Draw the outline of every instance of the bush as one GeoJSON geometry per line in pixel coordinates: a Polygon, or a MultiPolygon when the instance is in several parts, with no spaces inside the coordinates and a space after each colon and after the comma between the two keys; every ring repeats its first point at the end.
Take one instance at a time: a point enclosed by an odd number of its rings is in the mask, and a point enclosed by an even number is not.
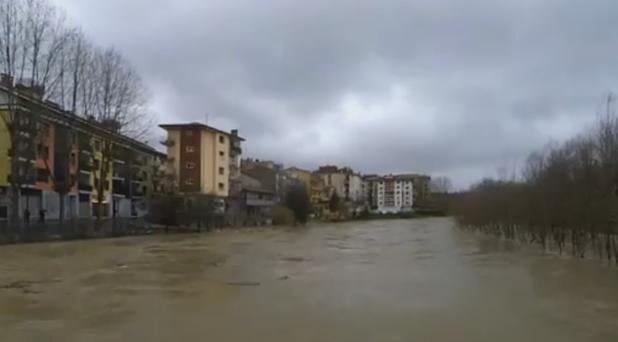
{"type": "Polygon", "coordinates": [[[278,205],[272,208],[272,217],[273,225],[293,225],[295,221],[295,217],[293,211],[288,208],[284,206],[278,205]]]}

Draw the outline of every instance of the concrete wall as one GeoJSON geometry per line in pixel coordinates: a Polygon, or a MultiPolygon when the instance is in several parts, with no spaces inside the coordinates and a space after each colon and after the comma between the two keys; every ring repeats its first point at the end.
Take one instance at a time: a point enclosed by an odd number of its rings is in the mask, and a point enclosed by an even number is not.
{"type": "Polygon", "coordinates": [[[341,200],[345,199],[345,183],[346,175],[343,173],[327,173],[321,175],[322,179],[327,187],[329,186],[333,188],[341,200]]]}
{"type": "Polygon", "coordinates": [[[125,197],[120,197],[122,198],[115,198],[114,200],[117,212],[116,213],[116,217],[131,217],[131,200],[125,197]]]}
{"type": "Polygon", "coordinates": [[[350,175],[349,185],[349,189],[350,199],[351,200],[355,202],[360,201],[362,201],[364,197],[363,194],[363,182],[361,176],[356,174],[351,174],[353,175],[350,175]]]}
{"type": "MultiPolygon", "coordinates": [[[[41,195],[41,199],[42,207],[45,211],[45,219],[60,219],[60,196],[55,192],[47,191],[43,191],[41,195]]],[[[77,199],[76,195],[64,195],[64,218],[69,218],[78,215],[78,206],[77,199]]],[[[34,214],[38,215],[38,211],[34,214]]]]}
{"type": "Polygon", "coordinates": [[[219,196],[226,197],[229,195],[229,174],[230,142],[228,136],[217,132],[216,137],[216,143],[214,151],[215,155],[215,183],[216,189],[215,193],[219,196]],[[219,184],[223,184],[223,189],[219,188],[219,184]],[[221,169],[223,173],[220,172],[221,169]]]}
{"type": "Polygon", "coordinates": [[[225,197],[229,196],[229,180],[230,146],[229,137],[224,134],[208,130],[202,130],[202,144],[201,148],[202,154],[201,166],[203,183],[201,192],[214,194],[218,196],[225,197]],[[223,174],[220,174],[219,169],[223,168],[223,174]],[[223,189],[218,185],[223,183],[223,189]],[[223,151],[223,155],[219,154],[223,151]]]}
{"type": "Polygon", "coordinates": [[[202,193],[213,193],[216,191],[215,184],[215,158],[216,136],[211,132],[203,130],[202,135],[201,144],[202,142],[201,151],[202,189],[201,188],[202,193]]]}

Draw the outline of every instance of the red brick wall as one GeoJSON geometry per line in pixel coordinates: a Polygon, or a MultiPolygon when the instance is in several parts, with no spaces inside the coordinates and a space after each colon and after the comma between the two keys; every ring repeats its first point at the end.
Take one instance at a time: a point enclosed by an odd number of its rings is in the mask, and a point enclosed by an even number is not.
{"type": "Polygon", "coordinates": [[[181,192],[199,192],[201,188],[201,165],[200,161],[201,151],[201,131],[196,128],[185,128],[181,130],[180,143],[179,188],[181,192]],[[192,168],[188,168],[189,164],[191,164],[192,168]],[[193,151],[189,151],[191,147],[193,151]]]}

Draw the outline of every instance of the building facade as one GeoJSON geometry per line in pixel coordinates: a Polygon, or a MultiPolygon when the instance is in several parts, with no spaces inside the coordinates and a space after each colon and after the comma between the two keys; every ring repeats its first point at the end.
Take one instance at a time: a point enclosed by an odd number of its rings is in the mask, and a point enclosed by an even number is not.
{"type": "Polygon", "coordinates": [[[186,124],[165,124],[159,126],[167,131],[167,139],[163,143],[167,146],[168,172],[176,177],[178,189],[181,193],[197,193],[214,195],[221,198],[227,198],[230,193],[230,178],[239,177],[237,166],[240,158],[240,143],[243,139],[237,135],[237,130],[230,133],[199,123],[190,123],[186,124]]]}
{"type": "Polygon", "coordinates": [[[412,212],[414,207],[414,179],[407,175],[389,175],[381,176],[373,175],[364,177],[366,193],[368,197],[369,208],[371,212],[382,214],[390,214],[412,212]]]}
{"type": "Polygon", "coordinates": [[[270,161],[266,161],[255,159],[243,159],[241,163],[242,174],[243,173],[259,181],[262,185],[262,187],[275,193],[275,200],[278,204],[284,202],[289,187],[301,183],[298,179],[292,177],[285,172],[283,164],[270,161]]]}
{"type": "Polygon", "coordinates": [[[148,174],[148,170],[129,172],[133,165],[153,165],[161,162],[165,156],[145,144],[118,133],[107,125],[92,119],[87,119],[62,110],[57,104],[44,100],[44,90],[38,87],[29,87],[13,84],[13,79],[3,74],[0,84],[0,179],[0,220],[7,220],[15,204],[20,217],[27,215],[36,218],[52,219],[96,216],[100,213],[102,217],[118,216],[127,217],[145,215],[148,205],[148,192],[155,188],[150,184],[156,181],[153,175],[148,174]],[[18,203],[14,204],[13,188],[18,188],[18,203]],[[131,166],[126,172],[123,165],[131,166]]]}
{"type": "Polygon", "coordinates": [[[312,181],[312,171],[305,170],[295,167],[291,167],[286,169],[285,168],[285,172],[290,178],[298,180],[305,188],[309,197],[310,194],[311,185],[312,181]]]}
{"type": "Polygon", "coordinates": [[[361,175],[355,172],[350,168],[346,167],[342,168],[338,168],[337,166],[328,165],[319,167],[317,173],[322,179],[326,187],[332,187],[339,197],[346,202],[359,203],[364,200],[363,191],[363,183],[361,175]]]}

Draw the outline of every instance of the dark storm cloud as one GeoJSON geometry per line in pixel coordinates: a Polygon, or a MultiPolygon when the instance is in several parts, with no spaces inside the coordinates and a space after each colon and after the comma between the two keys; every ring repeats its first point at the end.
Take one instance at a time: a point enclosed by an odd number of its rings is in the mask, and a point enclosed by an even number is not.
{"type": "Polygon", "coordinates": [[[604,94],[616,88],[618,73],[618,22],[618,4],[613,1],[518,0],[504,1],[413,0],[265,1],[242,0],[214,1],[174,1],[116,0],[98,1],[58,0],[68,11],[70,19],[83,25],[97,41],[119,47],[141,71],[153,91],[153,107],[161,121],[204,120],[206,112],[210,123],[229,128],[238,127],[247,139],[246,150],[250,156],[271,158],[311,168],[320,163],[346,164],[365,172],[418,171],[451,176],[460,187],[478,177],[495,174],[496,168],[520,163],[531,150],[542,146],[550,139],[565,139],[592,121],[604,94]]]}

